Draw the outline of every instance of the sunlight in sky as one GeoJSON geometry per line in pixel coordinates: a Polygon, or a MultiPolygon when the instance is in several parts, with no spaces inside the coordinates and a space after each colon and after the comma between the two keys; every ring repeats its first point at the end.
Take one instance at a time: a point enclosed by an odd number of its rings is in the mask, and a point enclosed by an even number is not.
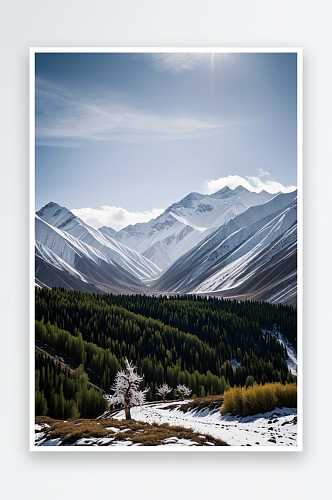
{"type": "Polygon", "coordinates": [[[229,179],[240,178],[249,189],[291,190],[297,185],[297,66],[296,53],[224,53],[216,51],[212,53],[198,52],[118,53],[36,53],[36,211],[51,201],[70,208],[90,210],[89,217],[106,216],[102,207],[111,207],[118,216],[125,215],[131,221],[167,207],[192,192],[210,192],[229,179]],[[256,172],[268,172],[270,178],[264,177],[256,172]]]}

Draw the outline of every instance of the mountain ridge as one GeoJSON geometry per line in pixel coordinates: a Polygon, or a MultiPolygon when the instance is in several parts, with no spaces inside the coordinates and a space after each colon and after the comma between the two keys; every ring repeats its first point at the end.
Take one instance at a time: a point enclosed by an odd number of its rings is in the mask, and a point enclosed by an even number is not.
{"type": "MultiPolygon", "coordinates": [[[[297,232],[289,230],[297,223],[297,205],[295,192],[287,194],[281,194],[260,208],[254,217],[257,207],[252,207],[222,226],[195,247],[182,256],[157,279],[150,285],[156,292],[177,293],[211,294],[225,297],[238,295],[240,289],[245,289],[243,283],[247,281],[252,283],[246,289],[251,289],[251,293],[258,297],[260,295],[258,283],[261,279],[262,266],[266,265],[268,257],[264,256],[269,248],[269,259],[288,248],[291,265],[291,269],[284,279],[296,273],[296,260],[292,259],[292,245],[297,241],[297,232]],[[255,279],[257,287],[253,290],[255,279]],[[277,207],[284,207],[274,212],[277,207]],[[277,247],[279,239],[282,243],[277,247]]],[[[291,303],[296,304],[296,291],[290,298],[291,303]]],[[[282,262],[276,258],[275,266],[282,266],[282,262]]],[[[293,289],[297,287],[293,278],[293,289]]]]}
{"type": "Polygon", "coordinates": [[[36,286],[55,286],[99,293],[190,294],[227,297],[239,300],[259,300],[296,305],[297,291],[297,192],[272,194],[265,191],[253,194],[241,185],[233,190],[226,186],[215,193],[208,195],[192,192],[178,202],[173,203],[156,219],[124,228],[118,232],[105,226],[95,230],[66,208],[52,201],[40,209],[35,216],[35,232],[36,286]],[[137,248],[129,248],[128,243],[137,248]]]}
{"type": "Polygon", "coordinates": [[[93,228],[71,212],[66,207],[62,207],[56,203],[51,202],[36,213],[39,218],[53,227],[61,230],[66,234],[71,236],[95,249],[96,252],[100,252],[106,257],[119,265],[139,278],[150,278],[157,274],[161,271],[156,265],[134,250],[127,247],[109,236],[103,234],[98,230],[93,228]]]}
{"type": "Polygon", "coordinates": [[[215,193],[209,195],[192,192],[181,200],[170,205],[162,214],[146,223],[138,223],[134,225],[130,225],[118,231],[114,238],[119,241],[145,255],[163,271],[182,255],[222,224],[253,206],[263,204],[276,196],[265,191],[258,193],[251,192],[242,186],[232,190],[226,186],[215,193]]]}

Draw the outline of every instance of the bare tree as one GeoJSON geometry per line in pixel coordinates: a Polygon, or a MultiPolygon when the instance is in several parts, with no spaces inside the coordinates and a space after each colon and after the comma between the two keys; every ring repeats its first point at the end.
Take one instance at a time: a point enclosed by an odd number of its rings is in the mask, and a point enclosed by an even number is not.
{"type": "Polygon", "coordinates": [[[192,391],[186,386],[182,384],[178,384],[178,385],[176,388],[178,395],[176,396],[181,397],[182,400],[185,400],[185,396],[190,396],[190,395],[192,391]]]}
{"type": "Polygon", "coordinates": [[[157,387],[157,389],[156,393],[163,398],[163,402],[165,402],[165,399],[166,395],[172,391],[172,388],[170,387],[165,383],[159,387],[157,387]]]}
{"type": "Polygon", "coordinates": [[[137,374],[135,366],[125,358],[126,369],[118,372],[115,376],[114,382],[110,389],[113,393],[113,395],[106,395],[104,396],[110,404],[121,404],[124,406],[126,419],[131,419],[130,407],[141,405],[145,402],[145,395],[149,388],[147,388],[142,391],[139,390],[139,386],[144,377],[137,374]]]}

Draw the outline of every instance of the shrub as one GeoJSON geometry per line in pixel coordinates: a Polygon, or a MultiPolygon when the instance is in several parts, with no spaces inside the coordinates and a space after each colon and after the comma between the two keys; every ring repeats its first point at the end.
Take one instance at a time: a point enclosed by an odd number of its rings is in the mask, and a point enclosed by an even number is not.
{"type": "Polygon", "coordinates": [[[254,383],[254,377],[252,375],[248,375],[250,376],[247,376],[245,385],[246,387],[247,388],[249,387],[247,386],[252,386],[254,383]]]}
{"type": "Polygon", "coordinates": [[[260,413],[264,413],[272,410],[277,407],[288,407],[290,408],[297,407],[297,387],[294,383],[283,385],[280,383],[270,383],[263,385],[259,385],[256,383],[247,387],[235,387],[224,393],[224,402],[220,410],[221,414],[241,415],[243,417],[260,413]]]}

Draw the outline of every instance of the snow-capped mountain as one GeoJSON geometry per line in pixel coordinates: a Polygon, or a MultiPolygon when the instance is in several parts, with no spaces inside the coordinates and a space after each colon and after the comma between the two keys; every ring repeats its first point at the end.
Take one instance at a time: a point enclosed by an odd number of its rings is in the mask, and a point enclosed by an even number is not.
{"type": "Polygon", "coordinates": [[[218,227],[226,223],[231,219],[245,211],[250,207],[264,204],[275,196],[264,191],[253,193],[241,186],[232,190],[226,186],[214,194],[206,195],[195,193],[191,193],[180,201],[171,205],[158,217],[148,222],[128,226],[115,234],[114,239],[139,252],[157,265],[160,269],[164,270],[185,253],[202,241],[218,227]]]}
{"type": "Polygon", "coordinates": [[[106,227],[94,229],[65,208],[51,202],[36,213],[35,224],[36,284],[40,286],[57,286],[91,292],[170,294],[194,293],[242,299],[251,299],[296,305],[297,291],[297,192],[273,195],[265,192],[253,193],[240,186],[233,190],[226,187],[211,196],[193,193],[168,208],[157,219],[127,227],[118,232],[106,227]]]}
{"type": "Polygon", "coordinates": [[[37,285],[51,287],[55,286],[70,289],[92,292],[137,293],[142,291],[142,285],[139,279],[97,249],[79,240],[70,234],[47,223],[35,214],[35,277],[37,285]]]}
{"type": "MultiPolygon", "coordinates": [[[[84,243],[94,250],[93,255],[103,256],[102,260],[119,264],[119,265],[137,278],[141,279],[143,278],[148,279],[153,277],[160,273],[160,269],[146,257],[110,237],[111,232],[109,230],[107,236],[98,230],[93,228],[76,216],[65,207],[60,207],[58,204],[51,202],[37,212],[37,216],[44,221],[55,228],[59,229],[67,235],[75,237],[77,241],[84,243]]],[[[35,238],[39,241],[37,237],[37,229],[35,238]]]]}
{"type": "Polygon", "coordinates": [[[221,226],[210,235],[176,261],[153,285],[154,290],[171,293],[191,293],[217,295],[226,297],[249,298],[281,303],[296,303],[297,281],[296,245],[297,241],[297,203],[296,192],[287,194],[280,194],[265,204],[250,208],[221,226]]]}
{"type": "Polygon", "coordinates": [[[106,237],[114,238],[115,234],[116,236],[117,231],[110,227],[103,226],[98,229],[99,233],[100,232],[106,237]]]}

